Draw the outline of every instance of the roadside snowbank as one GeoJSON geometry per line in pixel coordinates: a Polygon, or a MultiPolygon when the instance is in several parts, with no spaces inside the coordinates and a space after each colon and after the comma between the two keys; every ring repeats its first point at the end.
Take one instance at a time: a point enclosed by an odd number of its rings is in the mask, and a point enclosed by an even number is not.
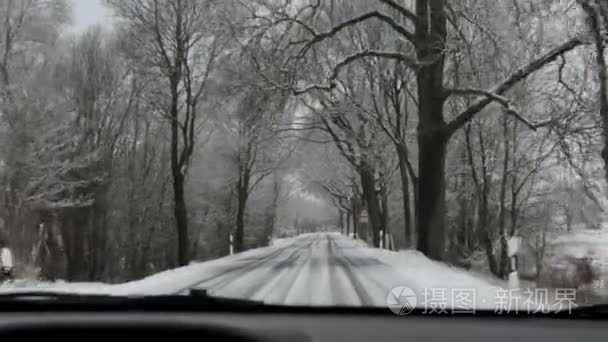
{"type": "Polygon", "coordinates": [[[418,251],[406,250],[395,252],[385,250],[369,249],[368,253],[372,254],[382,261],[393,266],[396,271],[400,273],[403,278],[408,279],[406,286],[412,288],[423,302],[429,302],[442,299],[436,297],[447,296],[448,307],[457,306],[460,301],[466,301],[462,296],[474,296],[475,307],[493,310],[500,308],[503,304],[507,306],[511,303],[504,303],[505,299],[509,301],[520,302],[521,300],[516,298],[515,292],[510,293],[506,282],[491,277],[483,278],[477,274],[470,273],[469,271],[431,260],[418,251]]]}
{"type": "Polygon", "coordinates": [[[0,293],[29,292],[33,291],[40,292],[53,292],[70,293],[85,294],[110,293],[111,291],[112,285],[96,282],[75,282],[71,283],[60,280],[54,282],[40,281],[33,279],[14,279],[16,280],[5,281],[0,284],[0,293]]]}
{"type": "Polygon", "coordinates": [[[186,291],[201,282],[201,276],[207,274],[213,274],[222,273],[224,269],[234,267],[247,262],[248,258],[259,255],[259,253],[266,253],[270,254],[284,246],[287,242],[283,242],[275,245],[251,250],[222,258],[199,263],[193,263],[187,266],[164,271],[139,280],[113,286],[111,290],[113,294],[122,295],[156,295],[180,293],[186,291]]]}

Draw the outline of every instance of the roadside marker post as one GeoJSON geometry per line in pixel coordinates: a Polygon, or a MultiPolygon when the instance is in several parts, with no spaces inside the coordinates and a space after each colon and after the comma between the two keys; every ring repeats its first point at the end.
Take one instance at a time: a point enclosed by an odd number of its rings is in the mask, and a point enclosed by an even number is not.
{"type": "Polygon", "coordinates": [[[230,233],[229,238],[229,254],[232,255],[234,254],[233,237],[232,233],[230,233]]]}
{"type": "Polygon", "coordinates": [[[369,221],[369,217],[367,212],[364,208],[360,213],[359,218],[359,222],[362,223],[368,223],[369,221]]]}
{"type": "Polygon", "coordinates": [[[517,254],[519,250],[521,243],[521,237],[517,236],[512,236],[507,242],[507,254],[510,260],[510,272],[508,277],[509,287],[513,289],[519,288],[518,262],[517,254]]]}
{"type": "Polygon", "coordinates": [[[379,244],[379,248],[382,249],[384,248],[384,234],[383,230],[380,230],[379,234],[380,240],[379,244]]]}

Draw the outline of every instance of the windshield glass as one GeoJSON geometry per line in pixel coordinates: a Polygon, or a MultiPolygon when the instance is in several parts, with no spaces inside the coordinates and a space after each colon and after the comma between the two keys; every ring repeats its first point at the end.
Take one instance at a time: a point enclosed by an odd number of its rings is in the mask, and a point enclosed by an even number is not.
{"type": "Polygon", "coordinates": [[[256,300],[279,305],[381,307],[402,315],[417,307],[432,313],[473,312],[481,309],[501,312],[568,310],[581,305],[607,303],[608,210],[608,71],[604,54],[608,24],[608,5],[605,1],[485,0],[225,0],[5,0],[0,2],[0,292],[42,290],[121,295],[173,295],[199,288],[217,296],[256,300]]]}

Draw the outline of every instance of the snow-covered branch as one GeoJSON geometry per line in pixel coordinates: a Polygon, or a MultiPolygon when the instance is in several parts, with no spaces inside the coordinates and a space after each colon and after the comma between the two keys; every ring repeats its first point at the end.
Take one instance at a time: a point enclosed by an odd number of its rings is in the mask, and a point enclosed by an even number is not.
{"type": "Polygon", "coordinates": [[[481,97],[449,123],[447,129],[450,134],[461,128],[488,105],[497,100],[494,98],[486,94],[502,95],[509,90],[519,82],[523,80],[533,73],[539,70],[565,53],[572,50],[581,45],[587,44],[587,41],[580,37],[576,37],[570,39],[542,55],[526,65],[519,68],[511,75],[488,91],[481,97]]]}
{"type": "Polygon", "coordinates": [[[335,80],[338,76],[340,71],[345,67],[351,63],[364,58],[371,57],[394,59],[400,61],[404,63],[408,66],[414,69],[419,68],[421,64],[413,57],[397,52],[385,51],[369,50],[366,50],[350,55],[340,62],[335,66],[331,76],[329,80],[335,80]]]}
{"type": "Polygon", "coordinates": [[[554,121],[556,120],[552,119],[535,123],[529,120],[517,111],[509,107],[505,107],[505,113],[508,115],[512,116],[516,119],[521,122],[525,125],[530,129],[534,131],[535,131],[539,128],[548,126],[556,122],[554,121]]]}
{"type": "Polygon", "coordinates": [[[334,89],[336,86],[335,80],[339,77],[341,71],[346,67],[352,63],[365,58],[372,57],[399,60],[412,69],[417,69],[428,63],[425,62],[418,62],[415,58],[396,51],[388,51],[364,50],[350,55],[335,65],[328,79],[328,84],[313,84],[300,89],[294,89],[293,91],[294,95],[301,95],[309,92],[315,90],[328,91],[334,89]]]}
{"type": "Polygon", "coordinates": [[[452,95],[464,96],[471,95],[483,96],[488,98],[503,105],[508,106],[509,102],[507,98],[500,95],[487,90],[476,88],[445,88],[444,91],[444,96],[448,97],[452,95]]]}
{"type": "Polygon", "coordinates": [[[446,96],[455,95],[474,95],[483,96],[492,102],[495,102],[501,105],[505,110],[505,114],[509,115],[521,122],[529,128],[534,131],[539,128],[547,126],[554,122],[556,120],[549,120],[538,123],[535,123],[529,120],[524,116],[512,107],[512,103],[508,98],[486,90],[475,88],[454,88],[452,89],[445,89],[446,96]]]}
{"type": "MultiPolygon", "coordinates": [[[[307,42],[301,49],[297,57],[302,57],[312,46],[336,35],[345,29],[356,25],[360,23],[374,18],[386,23],[394,30],[411,42],[414,43],[414,37],[412,33],[389,16],[378,11],[374,11],[359,16],[343,22],[337,25],[325,32],[319,33],[315,33],[312,39],[307,42]]],[[[306,25],[307,32],[316,32],[311,27],[306,25]]],[[[304,23],[299,22],[301,26],[304,23]]]]}

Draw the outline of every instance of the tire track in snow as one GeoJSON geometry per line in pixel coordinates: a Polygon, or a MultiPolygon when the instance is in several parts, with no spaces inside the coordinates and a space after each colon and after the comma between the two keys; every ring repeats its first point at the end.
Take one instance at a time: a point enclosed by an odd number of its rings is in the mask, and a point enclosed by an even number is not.
{"type": "MultiPolygon", "coordinates": [[[[285,251],[293,248],[293,245],[285,245],[265,255],[253,258],[249,257],[245,257],[242,259],[247,261],[241,264],[239,259],[239,263],[237,266],[221,269],[210,276],[199,280],[181,288],[173,293],[180,294],[187,290],[203,286],[205,284],[215,280],[233,275],[233,278],[237,278],[244,273],[239,273],[239,271],[247,270],[249,268],[253,265],[258,264],[256,265],[264,264],[274,259],[278,255],[285,251]]],[[[304,242],[311,240],[311,237],[306,237],[301,240],[304,242]]]]}
{"type": "MultiPolygon", "coordinates": [[[[327,237],[328,243],[328,253],[329,257],[328,260],[329,284],[328,284],[330,291],[333,305],[357,305],[352,301],[353,296],[351,294],[357,295],[357,300],[361,301],[361,299],[357,293],[352,283],[342,268],[338,264],[336,259],[339,257],[336,254],[336,243],[335,239],[328,235],[327,237]],[[345,283],[345,279],[350,281],[346,282],[345,283]]],[[[358,304],[363,305],[363,303],[361,302],[358,304]]]]}
{"type": "Polygon", "coordinates": [[[284,304],[297,305],[305,305],[311,303],[312,291],[310,284],[312,278],[311,275],[311,261],[313,257],[313,251],[315,244],[318,244],[320,238],[316,237],[306,253],[303,253],[302,261],[294,272],[294,276],[289,287],[287,287],[283,300],[284,304]]]}
{"type": "Polygon", "coordinates": [[[252,282],[250,287],[246,288],[244,293],[242,294],[243,298],[250,298],[259,297],[258,293],[272,284],[276,283],[277,279],[284,277],[288,270],[293,267],[303,252],[309,248],[310,244],[303,244],[290,251],[286,250],[284,254],[291,253],[284,258],[280,255],[276,257],[281,260],[277,264],[273,264],[269,261],[265,263],[262,267],[257,266],[253,269],[239,275],[234,279],[222,283],[217,286],[225,286],[228,282],[237,281],[241,278],[244,279],[254,273],[256,282],[252,282]]]}
{"type": "MultiPolygon", "coordinates": [[[[348,262],[345,253],[341,252],[342,253],[334,253],[336,263],[339,265],[347,276],[359,299],[362,305],[367,306],[373,306],[374,302],[368,293],[364,284],[360,280],[355,273],[355,271],[351,264],[348,262]]],[[[339,247],[337,244],[333,246],[339,247]]]]}
{"type": "MultiPolygon", "coordinates": [[[[263,300],[269,303],[274,303],[285,304],[290,293],[295,284],[295,282],[304,268],[307,264],[311,254],[312,246],[315,241],[311,241],[307,248],[301,248],[294,258],[289,264],[287,269],[279,273],[265,286],[260,289],[255,298],[263,300]]],[[[277,264],[276,267],[279,268],[283,265],[277,264]]]]}
{"type": "MultiPolygon", "coordinates": [[[[372,302],[371,305],[378,306],[385,305],[386,295],[393,287],[402,285],[412,287],[411,282],[401,276],[401,273],[393,266],[384,262],[367,252],[369,247],[363,246],[357,246],[358,251],[355,257],[345,255],[344,260],[348,267],[357,271],[352,273],[357,279],[357,283],[366,284],[365,288],[369,298],[372,302]],[[366,268],[372,268],[373,272],[364,270],[366,268]]],[[[420,293],[416,287],[416,293],[420,293]]],[[[353,246],[349,246],[345,248],[350,248],[353,246]]]]}

